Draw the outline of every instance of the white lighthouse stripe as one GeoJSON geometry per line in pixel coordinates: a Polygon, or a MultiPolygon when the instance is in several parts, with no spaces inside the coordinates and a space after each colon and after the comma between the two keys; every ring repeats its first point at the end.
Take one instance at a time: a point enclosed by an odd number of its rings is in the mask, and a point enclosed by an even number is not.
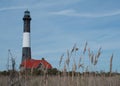
{"type": "Polygon", "coordinates": [[[30,33],[28,32],[24,32],[23,35],[23,47],[30,47],[30,33]]]}

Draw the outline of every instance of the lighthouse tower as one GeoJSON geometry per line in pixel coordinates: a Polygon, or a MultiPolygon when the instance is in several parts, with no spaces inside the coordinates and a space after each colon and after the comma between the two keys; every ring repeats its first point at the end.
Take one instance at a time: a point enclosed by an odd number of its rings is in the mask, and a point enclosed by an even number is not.
{"type": "Polygon", "coordinates": [[[30,13],[27,9],[24,13],[23,22],[24,20],[23,33],[23,39],[22,52],[22,62],[26,59],[31,59],[31,46],[30,48],[31,45],[30,40],[31,42],[30,37],[30,22],[31,20],[30,13]]]}

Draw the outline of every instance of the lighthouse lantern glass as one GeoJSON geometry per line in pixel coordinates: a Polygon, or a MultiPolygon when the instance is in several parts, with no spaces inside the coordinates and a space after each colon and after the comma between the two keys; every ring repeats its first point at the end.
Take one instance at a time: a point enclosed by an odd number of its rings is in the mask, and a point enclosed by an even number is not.
{"type": "Polygon", "coordinates": [[[26,11],[25,14],[26,15],[30,15],[30,12],[26,11]]]}

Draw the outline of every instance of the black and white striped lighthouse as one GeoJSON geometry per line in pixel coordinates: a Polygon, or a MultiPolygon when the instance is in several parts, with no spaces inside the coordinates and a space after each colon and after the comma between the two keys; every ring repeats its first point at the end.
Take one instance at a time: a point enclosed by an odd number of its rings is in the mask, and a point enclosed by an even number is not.
{"type": "Polygon", "coordinates": [[[24,20],[23,33],[23,39],[22,52],[22,62],[26,59],[31,59],[31,49],[30,45],[31,47],[30,33],[30,22],[31,20],[30,13],[27,9],[24,13],[23,22],[24,20]]]}

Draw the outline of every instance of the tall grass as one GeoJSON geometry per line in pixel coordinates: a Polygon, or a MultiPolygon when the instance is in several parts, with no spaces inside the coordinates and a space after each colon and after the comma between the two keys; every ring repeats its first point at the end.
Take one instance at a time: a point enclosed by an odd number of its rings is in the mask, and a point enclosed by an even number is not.
{"type": "MultiPolygon", "coordinates": [[[[13,77],[7,76],[0,76],[0,86],[120,86],[120,75],[112,75],[112,67],[113,53],[112,56],[110,58],[110,74],[104,73],[105,72],[97,73],[96,70],[96,66],[98,62],[101,55],[101,46],[98,50],[97,53],[93,52],[88,46],[88,44],[86,41],[85,45],[84,50],[83,48],[82,54],[77,55],[78,52],[79,54],[79,49],[76,44],[74,45],[72,49],[68,50],[67,51],[66,53],[61,55],[59,63],[59,68],[60,68],[63,67],[57,73],[57,75],[52,75],[48,74],[46,69],[44,70],[43,71],[43,75],[34,75],[33,73],[33,69],[32,72],[29,74],[23,74],[19,73],[19,74],[13,77]],[[89,60],[89,65],[87,66],[85,66],[84,59],[86,54],[89,56],[87,56],[89,60]],[[89,71],[89,67],[94,67],[94,70],[91,72],[89,71]],[[12,80],[14,81],[13,83],[15,84],[9,84],[12,82],[8,82],[12,80]],[[65,65],[62,67],[62,63],[65,65]],[[78,59],[80,60],[75,60],[78,59]],[[65,62],[64,60],[65,58],[65,62]]],[[[13,75],[15,75],[14,73],[13,75]]]]}
{"type": "MultiPolygon", "coordinates": [[[[61,77],[57,76],[47,76],[46,78],[43,76],[32,76],[30,77],[28,78],[30,79],[26,79],[26,81],[21,80],[19,85],[18,84],[12,85],[11,86],[116,86],[120,86],[120,76],[114,76],[110,77],[98,76],[96,78],[93,76],[88,76],[90,77],[86,76],[82,76],[78,77],[78,76],[73,77],[73,80],[72,77],[64,76],[61,77]]],[[[10,86],[8,83],[7,82],[8,77],[2,76],[0,78],[0,86],[10,86]]]]}

